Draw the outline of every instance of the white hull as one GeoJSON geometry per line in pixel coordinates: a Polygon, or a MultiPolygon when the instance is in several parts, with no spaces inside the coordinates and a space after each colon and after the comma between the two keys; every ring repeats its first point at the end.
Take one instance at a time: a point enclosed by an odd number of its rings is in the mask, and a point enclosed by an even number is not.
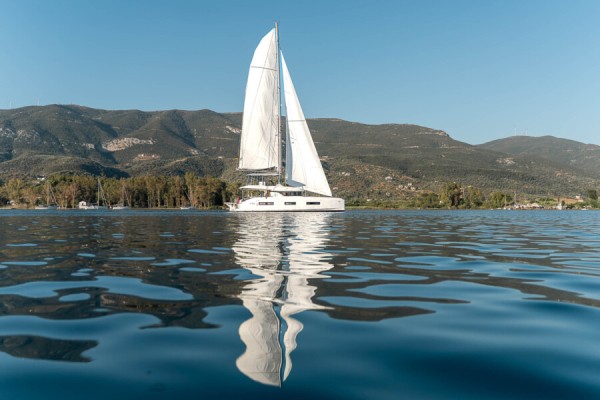
{"type": "Polygon", "coordinates": [[[303,196],[271,196],[269,197],[254,197],[238,202],[230,203],[226,203],[230,211],[239,212],[314,212],[337,211],[344,211],[345,207],[344,199],[331,197],[303,196]]]}
{"type": "Polygon", "coordinates": [[[82,206],[81,205],[77,208],[79,209],[86,210],[96,210],[107,209],[107,207],[103,206],[90,205],[82,206]]]}
{"type": "Polygon", "coordinates": [[[58,209],[58,206],[35,206],[35,209],[38,210],[54,210],[58,209]]]}

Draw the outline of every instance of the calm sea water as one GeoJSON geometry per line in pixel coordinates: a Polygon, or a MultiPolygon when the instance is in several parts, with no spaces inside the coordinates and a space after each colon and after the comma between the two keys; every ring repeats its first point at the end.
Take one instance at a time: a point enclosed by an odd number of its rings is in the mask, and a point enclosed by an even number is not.
{"type": "Polygon", "coordinates": [[[266,398],[339,399],[600,398],[600,213],[591,211],[374,211],[331,214],[242,214],[197,212],[93,211],[1,211],[0,216],[0,399],[189,399],[212,398],[261,399],[266,398]]]}

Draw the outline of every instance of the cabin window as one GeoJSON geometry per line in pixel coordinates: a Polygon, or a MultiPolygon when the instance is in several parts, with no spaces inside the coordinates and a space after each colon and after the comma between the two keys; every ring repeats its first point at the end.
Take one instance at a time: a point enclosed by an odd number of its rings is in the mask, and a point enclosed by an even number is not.
{"type": "Polygon", "coordinates": [[[305,204],[310,205],[320,205],[320,202],[308,202],[305,204]]]}
{"type": "Polygon", "coordinates": [[[258,204],[261,206],[266,205],[274,205],[274,202],[259,202],[258,204]]]}
{"type": "Polygon", "coordinates": [[[296,205],[296,202],[285,202],[285,205],[296,205]]]}

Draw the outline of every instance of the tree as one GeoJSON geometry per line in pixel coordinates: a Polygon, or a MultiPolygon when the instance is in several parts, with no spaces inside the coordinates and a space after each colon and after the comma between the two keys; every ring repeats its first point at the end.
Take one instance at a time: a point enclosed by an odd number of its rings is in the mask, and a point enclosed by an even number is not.
{"type": "Polygon", "coordinates": [[[460,184],[456,182],[446,182],[443,186],[440,192],[440,199],[445,206],[450,207],[458,208],[462,201],[462,189],[460,184]]]}
{"type": "Polygon", "coordinates": [[[28,206],[32,208],[36,206],[37,201],[40,197],[39,189],[39,185],[35,187],[33,186],[26,186],[22,189],[21,194],[28,206]]]}
{"type": "Polygon", "coordinates": [[[440,201],[439,196],[435,193],[425,193],[421,195],[419,199],[418,198],[416,204],[418,207],[425,208],[439,208],[440,206],[440,201]]]}
{"type": "Polygon", "coordinates": [[[174,207],[178,208],[182,206],[183,180],[180,176],[176,176],[172,179],[172,183],[169,187],[169,194],[171,198],[174,202],[174,207]]]}
{"type": "Polygon", "coordinates": [[[465,192],[464,201],[464,208],[479,208],[483,205],[485,201],[485,197],[481,189],[469,186],[465,192]]]}
{"type": "Polygon", "coordinates": [[[21,193],[23,189],[24,183],[21,179],[13,178],[8,181],[6,185],[6,189],[8,197],[11,200],[16,204],[21,204],[21,193]]]}
{"type": "Polygon", "coordinates": [[[588,197],[590,200],[594,200],[594,201],[598,200],[598,196],[597,191],[593,189],[590,189],[586,192],[588,193],[588,197]]]}
{"type": "Polygon", "coordinates": [[[190,172],[186,172],[184,178],[185,187],[184,190],[187,197],[192,207],[198,207],[196,189],[199,183],[199,178],[194,174],[190,172]]]}
{"type": "MultiPolygon", "coordinates": [[[[190,203],[196,207],[205,207],[222,206],[227,196],[232,195],[226,182],[214,177],[199,177],[192,173],[186,173],[185,177],[179,176],[147,176],[117,179],[101,177],[102,190],[109,204],[125,203],[131,207],[178,207],[190,203]]],[[[61,208],[76,208],[79,201],[96,202],[98,194],[98,177],[87,175],[74,175],[57,173],[47,178],[45,184],[41,184],[38,180],[25,181],[20,179],[12,179],[4,185],[0,184],[0,201],[4,206],[9,200],[13,200],[15,204],[26,204],[31,207],[35,206],[37,202],[52,203],[56,202],[61,208]]]]}

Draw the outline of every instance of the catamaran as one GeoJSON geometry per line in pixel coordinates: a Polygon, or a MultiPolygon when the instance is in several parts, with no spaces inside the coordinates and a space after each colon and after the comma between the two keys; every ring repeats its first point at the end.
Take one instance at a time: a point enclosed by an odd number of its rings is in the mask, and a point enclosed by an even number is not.
{"type": "Polygon", "coordinates": [[[231,211],[344,211],[345,203],[343,199],[333,197],[313,141],[285,61],[279,47],[278,23],[261,41],[253,54],[246,88],[238,169],[248,171],[248,180],[246,185],[241,187],[241,196],[234,201],[225,203],[231,211]],[[282,149],[284,140],[281,130],[281,74],[283,79],[287,129],[285,131],[285,177],[283,165],[282,149]]]}

